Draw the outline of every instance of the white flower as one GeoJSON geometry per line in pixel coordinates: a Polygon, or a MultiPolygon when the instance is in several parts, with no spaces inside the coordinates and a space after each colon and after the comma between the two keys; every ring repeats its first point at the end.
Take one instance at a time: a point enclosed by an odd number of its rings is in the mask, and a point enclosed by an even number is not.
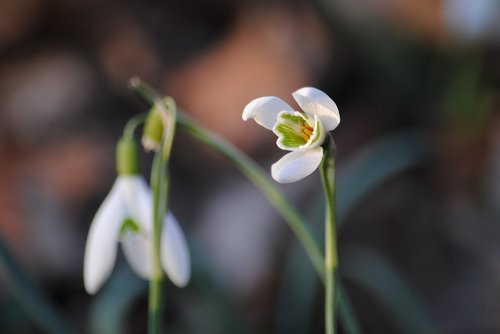
{"type": "MultiPolygon", "coordinates": [[[[145,279],[151,279],[151,261],[153,217],[152,194],[143,177],[139,175],[119,175],[111,190],[98,210],[92,222],[87,239],[84,261],[84,283],[86,291],[90,294],[95,294],[111,274],[116,258],[118,241],[121,241],[122,246],[125,256],[133,270],[141,277],[145,279]]],[[[170,212],[165,218],[161,238],[161,264],[171,281],[179,287],[185,286],[189,281],[191,272],[190,261],[190,256],[185,237],[178,223],[170,212]]]]}
{"type": "Polygon", "coordinates": [[[250,102],[245,108],[242,115],[243,120],[253,119],[260,125],[271,130],[278,136],[277,144],[280,149],[291,151],[274,164],[271,169],[272,177],[280,183],[289,183],[297,181],[311,174],[319,165],[323,156],[323,150],[322,145],[328,132],[336,128],[340,122],[339,110],[333,100],[323,92],[315,88],[306,87],[298,90],[292,94],[298,105],[302,108],[303,112],[296,111],[281,99],[272,96],[260,97],[250,102]]]}

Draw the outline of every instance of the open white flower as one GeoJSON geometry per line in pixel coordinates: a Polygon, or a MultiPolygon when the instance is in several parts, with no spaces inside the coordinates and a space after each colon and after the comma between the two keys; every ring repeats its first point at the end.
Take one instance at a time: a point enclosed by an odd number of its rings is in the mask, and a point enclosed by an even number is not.
{"type": "Polygon", "coordinates": [[[271,169],[272,177],[280,183],[289,183],[297,181],[311,174],[319,165],[323,156],[323,150],[322,145],[328,132],[336,128],[340,122],[339,110],[333,100],[323,92],[315,88],[309,87],[304,87],[291,94],[304,112],[296,111],[281,99],[273,96],[260,97],[250,102],[245,108],[242,115],[243,120],[253,119],[260,125],[272,131],[278,136],[277,143],[278,147],[284,150],[291,151],[274,164],[271,169]]]}
{"type": "MultiPolygon", "coordinates": [[[[143,177],[136,174],[130,175],[119,175],[111,190],[98,210],[92,222],[87,239],[84,262],[84,283],[86,291],[90,294],[95,294],[111,274],[116,258],[118,242],[120,241],[126,258],[132,268],[141,278],[151,279],[151,263],[153,216],[153,209],[152,194],[143,177]]],[[[161,238],[161,260],[162,266],[170,280],[179,287],[185,286],[189,281],[191,272],[190,261],[190,256],[185,237],[178,223],[170,212],[165,218],[161,238]]]]}

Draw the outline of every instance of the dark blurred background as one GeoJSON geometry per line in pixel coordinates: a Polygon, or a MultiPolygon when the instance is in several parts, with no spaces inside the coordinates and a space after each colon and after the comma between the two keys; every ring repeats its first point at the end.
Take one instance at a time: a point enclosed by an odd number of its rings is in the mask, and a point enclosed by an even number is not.
{"type": "MultiPolygon", "coordinates": [[[[303,86],[316,86],[330,95],[339,107],[343,122],[333,133],[338,147],[338,176],[340,274],[365,333],[500,333],[500,2],[495,0],[313,0],[265,1],[197,0],[171,1],[0,0],[0,235],[25,278],[11,278],[3,265],[0,269],[0,333],[44,333],[54,312],[70,333],[146,333],[147,285],[133,274],[121,256],[110,280],[95,297],[84,293],[82,278],[83,251],[90,221],[114,180],[114,146],[128,118],[147,109],[126,87],[129,77],[136,75],[177,100],[179,106],[206,127],[218,133],[255,158],[266,170],[281,156],[271,132],[241,120],[242,109],[252,98],[275,94],[295,106],[290,93],[303,86]],[[44,315],[22,300],[43,296],[53,310],[44,315]],[[35,290],[26,292],[25,277],[35,290]]],[[[185,290],[167,284],[164,315],[166,333],[322,333],[323,301],[321,284],[286,224],[254,186],[232,166],[179,130],[173,153],[171,207],[187,234],[193,257],[193,280],[185,290]]],[[[321,242],[322,194],[317,172],[299,183],[281,187],[307,218],[321,242]]],[[[142,155],[143,174],[148,177],[151,155],[142,155]]]]}

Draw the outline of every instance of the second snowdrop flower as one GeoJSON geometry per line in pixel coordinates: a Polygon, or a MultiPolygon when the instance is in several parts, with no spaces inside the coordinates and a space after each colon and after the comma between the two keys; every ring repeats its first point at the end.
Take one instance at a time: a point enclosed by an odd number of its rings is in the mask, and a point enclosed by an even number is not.
{"type": "MultiPolygon", "coordinates": [[[[111,190],[98,210],[92,222],[87,239],[84,262],[84,283],[87,293],[95,294],[111,274],[116,258],[118,242],[120,242],[126,258],[134,272],[144,279],[150,279],[152,270],[151,262],[153,217],[152,194],[143,177],[138,173],[136,144],[133,139],[123,138],[119,141],[117,148],[117,166],[118,176],[111,190]]],[[[190,256],[185,237],[175,217],[170,212],[165,218],[164,224],[161,234],[161,260],[162,266],[167,275],[173,283],[180,287],[186,286],[190,277],[190,256]]]]}
{"type": "Polygon", "coordinates": [[[280,149],[291,151],[271,166],[272,178],[281,183],[289,183],[298,181],[314,172],[319,165],[323,157],[323,150],[322,146],[329,132],[336,128],[340,122],[339,110],[333,100],[323,92],[315,88],[306,87],[298,90],[292,94],[302,111],[296,111],[281,99],[273,96],[260,97],[250,102],[245,108],[242,115],[243,120],[253,119],[260,125],[272,131],[278,136],[277,145],[280,149]]]}

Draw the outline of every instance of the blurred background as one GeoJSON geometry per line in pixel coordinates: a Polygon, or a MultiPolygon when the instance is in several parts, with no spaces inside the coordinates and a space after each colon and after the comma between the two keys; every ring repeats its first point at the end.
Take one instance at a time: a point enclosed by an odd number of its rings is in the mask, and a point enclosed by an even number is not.
{"type": "MultiPolygon", "coordinates": [[[[331,96],[338,105],[343,122],[333,133],[338,149],[338,199],[340,274],[364,333],[500,333],[500,25],[500,1],[492,0],[300,0],[264,1],[226,0],[142,1],[90,0],[0,0],[0,228],[2,261],[0,268],[0,333],[145,333],[147,314],[147,284],[132,273],[121,255],[111,278],[97,296],[88,296],[83,289],[82,270],[85,241],[91,219],[114,181],[114,146],[128,118],[147,109],[126,87],[129,77],[136,75],[177,100],[180,107],[206,127],[223,136],[257,160],[266,170],[282,155],[271,132],[240,118],[244,106],[257,96],[276,95],[295,106],[291,93],[302,86],[316,86],[331,96]]],[[[189,239],[193,260],[193,277],[189,287],[179,290],[168,282],[165,293],[165,333],[321,333],[323,329],[323,288],[291,231],[258,190],[230,164],[179,130],[173,153],[171,206],[189,239]]],[[[323,213],[321,188],[317,172],[299,183],[280,187],[305,216],[321,243],[323,213]]],[[[142,155],[143,175],[148,176],[152,155],[142,155]]]]}

